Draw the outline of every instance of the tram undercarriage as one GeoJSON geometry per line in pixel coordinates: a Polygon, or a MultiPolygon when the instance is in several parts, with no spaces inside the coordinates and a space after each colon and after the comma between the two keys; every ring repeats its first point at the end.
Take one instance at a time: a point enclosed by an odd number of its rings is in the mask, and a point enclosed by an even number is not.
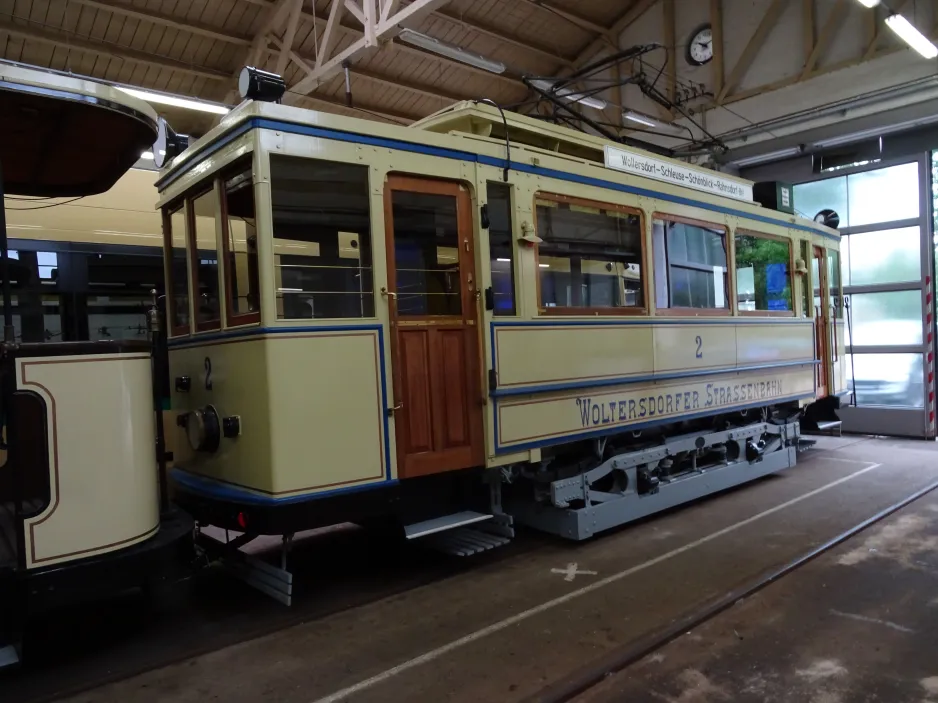
{"type": "Polygon", "coordinates": [[[502,470],[505,510],[519,523],[572,540],[584,540],[600,532],[794,466],[800,437],[797,408],[767,408],[758,413],[722,415],[699,423],[662,427],[650,439],[638,433],[592,441],[592,457],[580,444],[578,453],[564,452],[545,459],[538,468],[516,467],[502,470]]]}

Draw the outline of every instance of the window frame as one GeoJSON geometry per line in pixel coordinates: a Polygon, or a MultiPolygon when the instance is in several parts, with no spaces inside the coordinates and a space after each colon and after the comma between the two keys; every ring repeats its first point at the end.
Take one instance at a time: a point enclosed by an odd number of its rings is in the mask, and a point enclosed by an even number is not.
{"type": "Polygon", "coordinates": [[[637,215],[639,219],[641,255],[640,260],[642,269],[640,273],[643,306],[593,307],[547,307],[542,304],[542,295],[540,275],[540,241],[534,249],[535,266],[536,302],[539,316],[622,316],[649,316],[649,286],[650,278],[649,271],[647,237],[645,212],[640,208],[555,193],[538,191],[534,193],[533,206],[535,233],[542,241],[548,241],[537,233],[537,200],[544,200],[571,205],[579,205],[605,210],[613,210],[624,214],[637,215]]]}
{"type": "MultiPolygon", "coordinates": [[[[507,188],[508,198],[509,233],[509,246],[511,250],[510,270],[511,276],[511,312],[499,312],[496,304],[491,311],[493,317],[506,318],[517,317],[519,313],[520,303],[518,292],[520,255],[515,232],[516,215],[515,208],[516,189],[514,184],[488,179],[485,182],[485,195],[489,213],[491,213],[491,201],[489,197],[489,189],[494,186],[507,188]]],[[[495,287],[493,273],[494,269],[492,257],[491,224],[486,230],[488,234],[488,271],[493,303],[495,302],[495,287]]]]}
{"type": "Polygon", "coordinates": [[[219,215],[221,219],[222,237],[221,253],[223,261],[222,265],[224,280],[225,323],[227,327],[236,327],[260,324],[263,295],[260,279],[260,252],[259,241],[257,248],[257,298],[258,308],[257,312],[239,313],[234,312],[232,283],[234,274],[230,261],[229,234],[229,222],[227,206],[227,191],[225,185],[226,180],[245,172],[249,172],[251,187],[255,210],[255,224],[257,220],[257,199],[255,190],[253,157],[250,162],[244,169],[232,166],[221,174],[219,178],[219,215]]]}
{"type": "Polygon", "coordinates": [[[794,266],[794,241],[789,237],[761,232],[744,227],[738,227],[733,231],[732,268],[732,286],[734,293],[734,305],[739,315],[749,317],[796,317],[795,307],[794,266]],[[748,236],[788,243],[788,270],[787,274],[791,293],[791,310],[784,311],[780,310],[755,310],[751,311],[739,309],[737,280],[736,241],[736,235],[748,236]]]}
{"type": "MultiPolygon", "coordinates": [[[[658,307],[656,298],[655,314],[665,316],[699,316],[732,317],[737,310],[736,304],[734,263],[735,253],[730,247],[730,237],[731,229],[728,225],[673,214],[662,211],[653,211],[651,218],[651,224],[653,229],[655,220],[687,224],[707,229],[718,229],[724,231],[724,247],[726,251],[727,267],[726,281],[727,285],[726,299],[728,304],[723,308],[713,308],[677,307],[672,306],[665,308],[658,307]]],[[[666,258],[668,295],[670,301],[670,276],[671,264],[668,252],[667,233],[665,233],[664,241],[666,258]]],[[[650,247],[654,249],[654,240],[650,247]]]]}
{"type": "Polygon", "coordinates": [[[187,205],[187,243],[189,254],[190,306],[193,312],[192,321],[196,332],[220,331],[222,314],[221,310],[222,286],[218,289],[219,305],[219,317],[203,322],[199,320],[198,307],[195,299],[198,289],[198,245],[194,201],[210,193],[214,195],[215,215],[215,244],[214,251],[217,259],[219,250],[217,240],[218,230],[217,224],[219,200],[219,184],[220,180],[217,176],[213,176],[210,181],[211,185],[204,188],[205,183],[194,186],[185,197],[187,205]]]}
{"type": "Polygon", "coordinates": [[[188,214],[189,206],[185,195],[167,205],[162,209],[163,231],[163,251],[165,275],[166,314],[169,337],[177,337],[191,335],[193,319],[191,312],[192,302],[191,276],[188,268],[191,264],[189,249],[188,224],[188,214]],[[185,231],[183,239],[185,248],[185,259],[187,267],[186,280],[189,287],[187,294],[187,299],[189,306],[188,316],[189,322],[185,325],[175,325],[176,314],[175,299],[175,283],[173,271],[172,216],[179,211],[182,212],[185,231]]]}

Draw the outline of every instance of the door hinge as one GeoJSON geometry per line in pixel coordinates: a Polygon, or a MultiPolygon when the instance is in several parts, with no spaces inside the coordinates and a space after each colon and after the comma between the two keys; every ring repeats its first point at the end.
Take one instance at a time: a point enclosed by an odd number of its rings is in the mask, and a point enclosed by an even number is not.
{"type": "Polygon", "coordinates": [[[491,369],[488,371],[489,383],[489,390],[492,391],[496,390],[497,386],[497,374],[495,369],[491,369]]]}

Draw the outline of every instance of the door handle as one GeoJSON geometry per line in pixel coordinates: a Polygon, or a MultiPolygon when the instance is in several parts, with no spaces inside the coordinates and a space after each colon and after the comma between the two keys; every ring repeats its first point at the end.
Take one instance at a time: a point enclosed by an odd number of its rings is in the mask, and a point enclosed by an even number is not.
{"type": "Polygon", "coordinates": [[[397,405],[387,409],[387,413],[389,417],[394,415],[397,411],[401,410],[404,406],[403,401],[397,405]]]}
{"type": "Polygon", "coordinates": [[[397,300],[397,293],[389,291],[385,286],[380,289],[382,296],[392,299],[397,300]]]}

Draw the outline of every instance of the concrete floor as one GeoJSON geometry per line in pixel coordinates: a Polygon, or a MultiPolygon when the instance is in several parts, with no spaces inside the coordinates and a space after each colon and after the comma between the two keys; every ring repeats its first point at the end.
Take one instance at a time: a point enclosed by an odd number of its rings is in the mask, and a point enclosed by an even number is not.
{"type": "MultiPolygon", "coordinates": [[[[628,645],[649,638],[663,628],[799,556],[938,479],[938,444],[847,437],[825,439],[787,472],[577,545],[541,538],[506,558],[482,560],[434,579],[275,632],[180,661],[74,696],[68,701],[136,703],[275,700],[290,703],[421,701],[519,701],[529,699],[628,645]]],[[[867,700],[938,701],[938,689],[927,697],[938,671],[934,625],[938,610],[935,576],[938,570],[938,498],[929,497],[800,570],[656,654],[582,696],[583,701],[815,700],[819,703],[868,699],[848,697],[851,686],[870,694],[901,678],[902,696],[867,700]],[[919,684],[918,698],[905,696],[919,684]],[[877,676],[881,688],[866,685],[877,676]]],[[[329,562],[318,562],[324,578],[337,579],[329,562]]]]}

